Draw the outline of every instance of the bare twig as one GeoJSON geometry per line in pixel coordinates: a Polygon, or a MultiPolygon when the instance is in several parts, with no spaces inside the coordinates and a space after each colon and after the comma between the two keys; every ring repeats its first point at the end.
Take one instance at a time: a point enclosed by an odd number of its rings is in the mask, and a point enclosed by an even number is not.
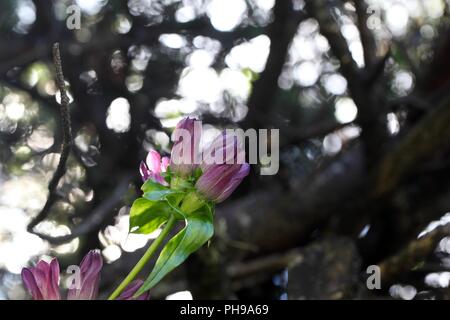
{"type": "Polygon", "coordinates": [[[72,233],[62,236],[54,237],[44,233],[33,232],[41,238],[48,241],[52,244],[62,244],[78,237],[99,229],[105,221],[115,213],[114,208],[122,201],[122,197],[128,189],[129,182],[131,177],[130,174],[126,174],[121,179],[109,198],[105,199],[102,203],[93,210],[88,219],[83,220],[83,222],[72,229],[72,233]]]}
{"type": "Polygon", "coordinates": [[[59,197],[58,193],[56,189],[60,180],[65,173],[66,169],[66,163],[70,153],[72,142],[72,136],[70,120],[69,103],[69,98],[65,86],[65,82],[62,67],[62,63],[60,55],[59,44],[55,43],[53,47],[53,58],[56,71],[56,78],[61,97],[61,103],[60,112],[63,140],[62,138],[61,155],[58,165],[48,185],[49,194],[46,202],[43,208],[35,218],[29,223],[27,230],[32,233],[35,226],[46,218],[53,204],[59,197]]]}

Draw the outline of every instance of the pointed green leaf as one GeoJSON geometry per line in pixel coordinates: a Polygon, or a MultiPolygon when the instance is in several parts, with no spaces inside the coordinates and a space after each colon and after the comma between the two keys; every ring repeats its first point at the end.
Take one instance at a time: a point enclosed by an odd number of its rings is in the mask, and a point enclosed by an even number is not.
{"type": "Polygon", "coordinates": [[[182,192],[177,191],[170,189],[166,189],[168,190],[156,190],[144,193],[143,197],[149,200],[156,201],[166,200],[165,199],[166,197],[171,194],[181,194],[182,192]]]}
{"type": "Polygon", "coordinates": [[[130,232],[135,233],[147,234],[152,232],[159,228],[163,223],[167,221],[172,210],[170,206],[165,202],[150,201],[150,200],[144,198],[140,198],[135,200],[131,208],[130,213],[130,232]]]}
{"type": "Polygon", "coordinates": [[[150,179],[149,179],[142,185],[141,189],[144,193],[148,192],[164,190],[168,190],[169,189],[168,187],[154,181],[150,179]]]}
{"type": "Polygon", "coordinates": [[[150,289],[158,283],[161,279],[175,268],[185,261],[190,254],[196,251],[211,238],[214,232],[213,223],[213,216],[210,207],[206,205],[197,211],[186,216],[186,226],[176,235],[170,240],[167,243],[161,252],[159,257],[151,273],[139,290],[136,294],[138,295],[150,289]]]}
{"type": "Polygon", "coordinates": [[[185,220],[186,218],[186,214],[180,210],[180,209],[177,204],[179,202],[177,196],[171,196],[167,198],[166,199],[167,203],[171,208],[176,216],[177,219],[180,220],[185,220]]]}

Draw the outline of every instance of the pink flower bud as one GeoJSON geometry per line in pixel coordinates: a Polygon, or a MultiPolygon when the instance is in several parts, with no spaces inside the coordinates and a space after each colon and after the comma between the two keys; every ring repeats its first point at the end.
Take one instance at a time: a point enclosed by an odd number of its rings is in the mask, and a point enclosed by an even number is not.
{"type": "Polygon", "coordinates": [[[245,150],[236,135],[228,134],[224,131],[220,134],[219,134],[205,150],[203,153],[203,160],[200,165],[202,172],[206,172],[211,166],[222,164],[235,164],[239,163],[241,164],[245,163],[245,150]]]}
{"type": "Polygon", "coordinates": [[[239,142],[237,136],[222,132],[203,153],[203,161],[200,166],[202,170],[202,174],[196,183],[196,187],[200,194],[208,199],[218,203],[223,201],[228,198],[241,182],[244,177],[248,175],[250,168],[249,164],[245,162],[245,149],[239,142]]]}
{"type": "Polygon", "coordinates": [[[31,295],[34,300],[60,300],[60,296],[58,284],[59,284],[59,266],[58,262],[55,257],[50,263],[48,263],[42,260],[34,267],[22,269],[22,279],[26,288],[27,288],[31,295]]]}
{"type": "Polygon", "coordinates": [[[185,118],[178,123],[173,133],[174,145],[172,149],[170,167],[172,171],[181,176],[186,177],[190,175],[197,167],[198,163],[199,147],[201,136],[201,122],[195,119],[185,118]]]}
{"type": "Polygon", "coordinates": [[[200,177],[196,183],[196,187],[200,194],[217,203],[221,202],[228,198],[241,182],[244,177],[248,175],[250,168],[248,162],[243,164],[223,164],[210,166],[200,177]]]}
{"type": "Polygon", "coordinates": [[[140,165],[140,171],[142,178],[144,182],[150,179],[163,185],[168,185],[161,174],[162,172],[166,172],[168,166],[170,161],[168,157],[161,158],[160,154],[155,150],[150,150],[147,156],[146,162],[142,161],[140,165]]]}
{"type": "Polygon", "coordinates": [[[69,289],[67,299],[70,300],[95,300],[97,296],[98,292],[98,288],[100,279],[100,273],[103,265],[103,261],[100,252],[96,250],[91,250],[83,259],[80,265],[80,282],[80,288],[69,289]]]}

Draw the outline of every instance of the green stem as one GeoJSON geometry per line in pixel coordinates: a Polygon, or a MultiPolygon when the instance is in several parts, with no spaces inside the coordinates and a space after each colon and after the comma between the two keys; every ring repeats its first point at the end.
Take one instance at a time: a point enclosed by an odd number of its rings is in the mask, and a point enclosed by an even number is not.
{"type": "Polygon", "coordinates": [[[156,251],[164,239],[168,234],[174,225],[176,221],[175,215],[171,214],[165,226],[159,235],[152,243],[142,257],[126,277],[109,297],[108,300],[113,300],[118,297],[125,288],[137,275],[142,269],[156,251]]]}

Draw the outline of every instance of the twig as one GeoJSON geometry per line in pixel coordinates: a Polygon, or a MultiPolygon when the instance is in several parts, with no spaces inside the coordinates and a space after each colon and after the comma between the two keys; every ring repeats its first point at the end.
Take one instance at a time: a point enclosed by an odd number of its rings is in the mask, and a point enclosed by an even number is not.
{"type": "Polygon", "coordinates": [[[43,208],[35,218],[28,225],[28,231],[34,233],[33,229],[35,226],[46,218],[53,204],[59,197],[58,193],[56,190],[58,184],[60,180],[65,173],[66,169],[66,163],[70,153],[72,142],[72,136],[70,120],[69,103],[69,98],[66,91],[61,59],[60,55],[59,44],[55,43],[53,47],[53,59],[56,71],[56,80],[61,96],[61,103],[60,112],[63,140],[62,138],[61,154],[59,162],[57,167],[48,185],[49,195],[43,208]]]}
{"type": "Polygon", "coordinates": [[[81,224],[72,229],[71,233],[63,236],[54,237],[44,233],[32,232],[41,238],[48,241],[52,244],[60,244],[65,243],[80,236],[87,234],[101,227],[102,223],[114,213],[115,213],[114,208],[122,201],[122,197],[127,190],[131,175],[127,173],[119,182],[109,198],[105,199],[102,203],[93,210],[88,219],[83,220],[81,224]]]}

